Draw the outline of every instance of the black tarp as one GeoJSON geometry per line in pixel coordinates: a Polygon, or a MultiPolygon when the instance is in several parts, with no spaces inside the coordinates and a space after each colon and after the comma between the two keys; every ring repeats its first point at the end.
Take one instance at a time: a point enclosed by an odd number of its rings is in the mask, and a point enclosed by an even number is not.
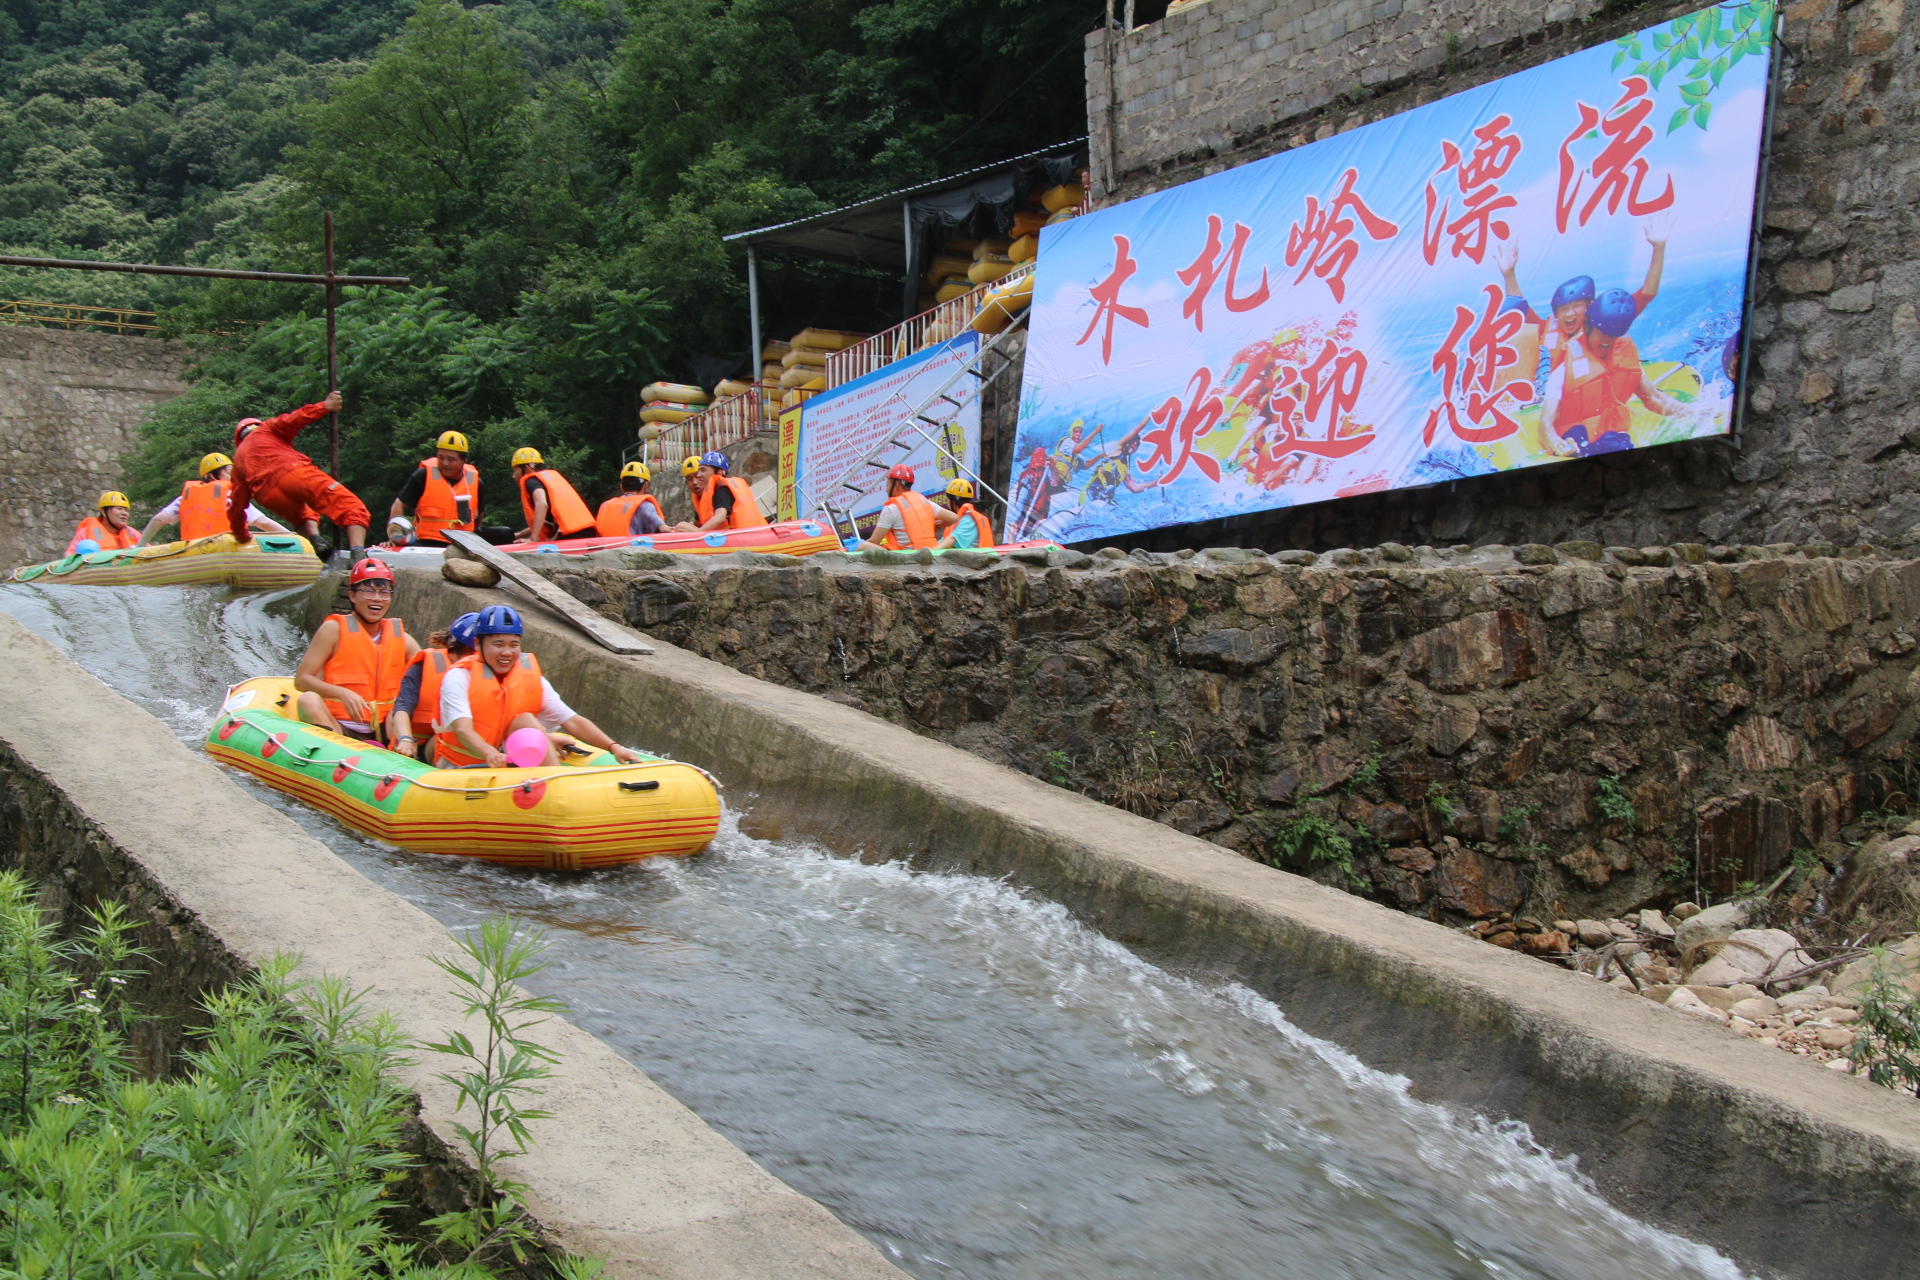
{"type": "Polygon", "coordinates": [[[977,239],[1005,233],[1015,213],[1026,206],[1031,192],[1076,181],[1078,172],[1087,162],[1086,146],[1078,146],[1061,153],[1022,160],[963,187],[908,197],[905,201],[912,238],[904,284],[903,314],[913,315],[921,283],[920,278],[940,245],[954,239],[977,239]]]}

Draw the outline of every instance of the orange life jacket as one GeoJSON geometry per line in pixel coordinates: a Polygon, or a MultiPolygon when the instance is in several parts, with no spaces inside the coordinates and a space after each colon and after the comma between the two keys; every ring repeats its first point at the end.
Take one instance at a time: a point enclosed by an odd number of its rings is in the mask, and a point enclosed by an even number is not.
{"type": "Polygon", "coordinates": [[[79,522],[67,550],[70,555],[79,541],[90,539],[98,543],[100,550],[117,550],[138,546],[141,534],[130,525],[123,529],[116,530],[103,519],[97,516],[89,516],[79,522]]]}
{"type": "MultiPolygon", "coordinates": [[[[524,651],[504,682],[475,653],[454,665],[469,672],[469,705],[474,734],[497,750],[504,743],[511,721],[521,714],[537,714],[543,702],[541,671],[536,656],[524,651]]],[[[435,738],[435,761],[462,768],[483,765],[484,760],[466,754],[450,726],[443,726],[435,738]]]]}
{"type": "Polygon", "coordinates": [[[1574,340],[1567,345],[1562,394],[1552,429],[1564,439],[1575,425],[1586,424],[1589,442],[1608,432],[1627,433],[1631,418],[1626,404],[1636,393],[1643,372],[1633,339],[1623,336],[1615,339],[1607,358],[1590,353],[1584,341],[1574,340]]]}
{"type": "Polygon", "coordinates": [[[969,504],[963,504],[956,514],[963,520],[970,518],[976,523],[978,538],[977,549],[990,549],[995,545],[991,524],[988,518],[969,504]]]}
{"type": "Polygon", "coordinates": [[[598,510],[596,522],[599,534],[609,537],[626,536],[630,532],[632,519],[637,508],[643,505],[652,507],[656,517],[664,524],[664,515],[656,499],[650,494],[621,493],[603,503],[598,510]]]}
{"type": "Polygon", "coordinates": [[[908,547],[900,547],[894,530],[889,529],[882,537],[882,545],[895,550],[933,548],[938,539],[934,505],[927,499],[911,489],[887,500],[886,506],[895,508],[900,512],[908,540],[908,547]]]}
{"type": "Polygon", "coordinates": [[[523,512],[531,541],[541,541],[548,538],[578,533],[596,526],[595,517],[567,480],[556,471],[546,468],[539,468],[524,475],[519,483],[523,512]],[[541,528],[534,528],[534,506],[527,483],[532,478],[538,478],[546,490],[548,502],[548,519],[541,528]]]}
{"type": "Polygon", "coordinates": [[[438,456],[422,460],[421,466],[425,469],[425,485],[415,509],[416,534],[419,538],[445,542],[444,531],[450,529],[473,531],[477,528],[479,493],[478,470],[469,465],[464,468],[460,482],[452,485],[441,475],[438,456]],[[465,498],[466,519],[460,519],[460,498],[465,498]]]}
{"type": "Polygon", "coordinates": [[[179,533],[181,541],[191,541],[230,532],[227,510],[227,499],[230,486],[229,481],[188,481],[183,485],[178,512],[179,533]]]}
{"type": "Polygon", "coordinates": [[[698,524],[704,525],[714,514],[713,486],[719,484],[727,487],[735,499],[725,528],[738,529],[765,527],[768,523],[760,514],[750,486],[743,480],[729,476],[715,475],[709,479],[708,486],[693,498],[698,524]]]}
{"type": "MultiPolygon", "coordinates": [[[[371,727],[378,730],[393,707],[408,664],[404,624],[397,618],[383,618],[376,636],[353,613],[329,615],[339,625],[334,650],[323,666],[322,677],[326,682],[356,693],[370,705],[371,727]]],[[[349,718],[343,704],[330,699],[325,703],[332,716],[343,722],[349,718]]]]}
{"type": "Polygon", "coordinates": [[[448,651],[437,646],[420,649],[409,665],[421,665],[419,697],[411,717],[411,725],[416,738],[423,739],[434,732],[438,716],[440,691],[443,678],[452,665],[452,659],[448,651]]]}

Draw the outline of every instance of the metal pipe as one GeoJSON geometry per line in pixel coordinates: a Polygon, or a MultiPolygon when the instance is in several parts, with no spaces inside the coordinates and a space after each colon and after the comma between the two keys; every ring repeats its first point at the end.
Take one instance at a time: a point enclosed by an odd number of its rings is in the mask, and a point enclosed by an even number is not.
{"type": "MultiPolygon", "coordinates": [[[[749,294],[751,352],[749,382],[756,385],[762,383],[763,351],[756,254],[753,244],[748,244],[746,257],[749,294]]],[[[756,395],[755,416],[757,422],[764,419],[764,398],[756,395]]]]}
{"type": "Polygon", "coordinates": [[[8,255],[0,255],[0,265],[56,269],[73,269],[201,278],[232,279],[317,285],[364,285],[409,286],[410,277],[336,276],[207,268],[150,264],[139,264],[53,259],[8,255]]]}
{"type": "Polygon", "coordinates": [[[906,322],[918,313],[918,256],[915,251],[912,200],[902,200],[903,229],[903,249],[907,276],[903,282],[902,323],[906,322]]]}
{"type": "MultiPolygon", "coordinates": [[[[334,231],[331,210],[323,211],[323,260],[325,299],[328,390],[331,395],[338,387],[336,337],[334,257],[334,231]]],[[[339,471],[339,435],[338,412],[328,414],[330,473],[337,476],[339,471]]]]}

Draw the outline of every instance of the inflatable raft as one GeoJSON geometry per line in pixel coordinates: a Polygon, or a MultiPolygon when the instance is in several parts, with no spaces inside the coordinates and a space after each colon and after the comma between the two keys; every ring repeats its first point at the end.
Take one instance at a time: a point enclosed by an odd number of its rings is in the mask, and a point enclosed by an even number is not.
{"type": "Polygon", "coordinates": [[[651,857],[693,854],[706,846],[717,832],[721,807],[712,781],[697,767],[659,758],[624,766],[607,753],[575,747],[576,761],[553,768],[441,770],[363,742],[299,723],[292,710],[297,693],[291,678],[260,678],[233,685],[205,740],[208,754],[376,839],[416,852],[477,859],[517,867],[577,872],[627,864],[651,857]]]}
{"type": "MultiPolygon", "coordinates": [[[[574,539],[536,543],[510,543],[497,546],[495,550],[514,555],[580,555],[603,550],[646,550],[692,555],[712,555],[744,550],[800,556],[841,549],[840,541],[830,526],[811,520],[782,522],[753,529],[574,539]]],[[[413,546],[396,551],[385,546],[375,548],[382,558],[397,563],[415,563],[400,557],[416,555],[439,559],[445,552],[441,546],[413,546]]]]}
{"type": "Polygon", "coordinates": [[[247,545],[239,544],[229,533],[196,540],[69,555],[56,560],[14,570],[12,581],[107,586],[225,585],[244,590],[274,590],[311,584],[324,567],[305,538],[295,535],[256,535],[247,545]]]}

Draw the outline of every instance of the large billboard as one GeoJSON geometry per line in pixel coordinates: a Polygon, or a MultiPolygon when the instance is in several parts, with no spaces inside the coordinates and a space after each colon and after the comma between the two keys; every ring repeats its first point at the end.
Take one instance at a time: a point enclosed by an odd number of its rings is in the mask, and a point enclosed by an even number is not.
{"type": "Polygon", "coordinates": [[[1084,540],[1727,433],[1731,427],[1772,47],[1771,4],[1719,5],[1321,141],[1046,228],[1038,261],[1007,536],[1084,540]]]}
{"type": "Polygon", "coordinates": [[[978,466],[980,427],[978,395],[969,397],[957,414],[945,415],[934,409],[926,412],[941,424],[918,423],[922,436],[910,427],[911,415],[939,391],[976,353],[981,335],[971,330],[819,395],[780,415],[780,518],[792,519],[828,504],[837,515],[851,513],[862,532],[869,531],[885,501],[885,470],[901,462],[915,466],[917,492],[940,495],[951,480],[974,476],[978,466]],[[878,458],[879,466],[861,465],[871,450],[889,439],[904,439],[912,448],[885,450],[878,458]],[[842,487],[849,478],[858,489],[842,487]]]}

